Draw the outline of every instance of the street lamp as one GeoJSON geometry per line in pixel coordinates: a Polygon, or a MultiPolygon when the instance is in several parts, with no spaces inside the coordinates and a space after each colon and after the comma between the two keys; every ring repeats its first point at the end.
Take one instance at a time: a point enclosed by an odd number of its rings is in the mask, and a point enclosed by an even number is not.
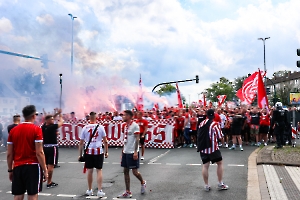
{"type": "Polygon", "coordinates": [[[71,49],[71,73],[73,73],[73,23],[75,18],[78,18],[74,16],[71,14],[67,14],[71,17],[72,23],[72,34],[71,49]]]}
{"type": "Polygon", "coordinates": [[[266,68],[265,53],[265,41],[268,39],[270,39],[270,37],[265,37],[267,38],[258,38],[258,40],[262,40],[263,41],[264,49],[264,71],[266,72],[267,69],[266,68]]]}

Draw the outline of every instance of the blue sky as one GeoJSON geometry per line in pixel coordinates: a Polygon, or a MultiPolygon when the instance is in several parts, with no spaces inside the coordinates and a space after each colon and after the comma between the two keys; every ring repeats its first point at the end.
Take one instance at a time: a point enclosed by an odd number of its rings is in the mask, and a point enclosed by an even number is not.
{"type": "MultiPolygon", "coordinates": [[[[98,79],[103,79],[109,85],[125,84],[129,86],[137,85],[140,72],[142,76],[145,88],[150,91],[153,86],[160,82],[192,78],[198,73],[200,77],[200,84],[188,83],[178,85],[185,96],[191,95],[191,100],[195,100],[200,92],[222,76],[232,79],[253,72],[259,68],[263,68],[263,43],[257,40],[258,37],[272,37],[267,42],[266,52],[268,73],[269,75],[278,70],[297,70],[295,63],[297,59],[296,49],[300,47],[300,0],[249,0],[245,1],[235,0],[134,0],[109,0],[105,1],[91,0],[82,1],[52,0],[39,1],[35,0],[14,0],[10,1],[0,0],[0,49],[40,56],[45,53],[55,62],[50,65],[51,72],[69,74],[70,58],[71,20],[67,14],[71,13],[79,18],[74,21],[75,78],[81,81],[77,84],[98,84],[98,79]]],[[[0,55],[1,62],[0,67],[31,67],[38,73],[50,73],[40,68],[39,62],[13,58],[8,56],[0,55]]]]}

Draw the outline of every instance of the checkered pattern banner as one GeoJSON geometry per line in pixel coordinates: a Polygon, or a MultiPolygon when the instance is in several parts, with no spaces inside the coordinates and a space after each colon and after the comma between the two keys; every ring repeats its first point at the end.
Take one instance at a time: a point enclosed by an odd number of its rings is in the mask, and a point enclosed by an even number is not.
{"type": "MultiPolygon", "coordinates": [[[[150,148],[174,148],[173,141],[174,143],[173,129],[174,131],[174,121],[170,119],[166,120],[154,120],[149,122],[147,132],[145,136],[145,147],[150,148]]],[[[59,145],[62,146],[78,146],[79,144],[80,136],[82,128],[90,122],[83,120],[78,120],[76,121],[66,121],[63,125],[59,130],[60,133],[58,137],[59,145]]],[[[102,120],[97,122],[103,126],[106,132],[109,146],[123,146],[124,134],[124,122],[116,121],[112,121],[102,120]]]]}

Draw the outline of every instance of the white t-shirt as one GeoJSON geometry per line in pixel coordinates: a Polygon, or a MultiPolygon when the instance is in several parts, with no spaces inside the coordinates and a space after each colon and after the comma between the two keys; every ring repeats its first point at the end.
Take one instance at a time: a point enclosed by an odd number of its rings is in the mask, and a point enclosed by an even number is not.
{"type": "Polygon", "coordinates": [[[123,120],[121,116],[114,116],[113,119],[115,121],[119,121],[123,120]]]}
{"type": "MultiPolygon", "coordinates": [[[[136,122],[132,122],[132,123],[128,129],[127,140],[124,144],[124,148],[123,152],[127,154],[133,154],[135,149],[136,141],[135,133],[136,134],[140,134],[140,128],[138,124],[136,122]]],[[[137,153],[139,150],[139,144],[138,146],[137,153]]]]}
{"type": "Polygon", "coordinates": [[[225,127],[225,123],[227,119],[225,115],[223,114],[218,115],[220,116],[221,120],[221,128],[224,128],[225,127]]]}
{"type": "MultiPolygon", "coordinates": [[[[103,126],[101,125],[100,124],[87,150],[87,154],[92,155],[96,155],[103,154],[102,141],[103,138],[106,137],[106,133],[103,126]]],[[[80,137],[81,140],[85,140],[86,144],[86,146],[90,139],[90,138],[93,133],[94,129],[96,128],[97,124],[90,124],[83,127],[80,137]]]]}

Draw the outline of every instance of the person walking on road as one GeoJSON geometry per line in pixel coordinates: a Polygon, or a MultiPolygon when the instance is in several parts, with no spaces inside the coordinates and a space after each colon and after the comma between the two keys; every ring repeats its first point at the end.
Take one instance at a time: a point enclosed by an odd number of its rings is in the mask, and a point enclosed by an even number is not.
{"type": "Polygon", "coordinates": [[[46,115],[45,119],[45,123],[42,125],[43,139],[43,144],[45,155],[46,163],[48,170],[49,178],[48,176],[47,189],[52,188],[58,186],[58,184],[54,182],[52,182],[52,178],[54,169],[54,167],[57,163],[58,149],[57,136],[59,132],[56,130],[59,128],[63,125],[64,121],[62,118],[61,110],[58,111],[59,116],[59,120],[58,124],[54,124],[54,116],[52,115],[46,115]]]}
{"type": "Polygon", "coordinates": [[[145,136],[147,132],[148,128],[148,121],[144,119],[143,118],[143,114],[140,110],[137,115],[137,119],[136,124],[137,122],[140,128],[140,143],[142,150],[141,160],[144,160],[145,144],[144,145],[145,141],[145,136]]]}
{"type": "Polygon", "coordinates": [[[124,122],[126,122],[124,134],[124,146],[122,152],[122,158],[121,165],[124,169],[124,175],[126,190],[123,194],[119,195],[118,198],[131,198],[132,194],[130,188],[130,177],[129,172],[131,168],[133,173],[141,183],[141,194],[144,194],[146,189],[146,182],[142,177],[142,176],[139,171],[138,173],[139,163],[139,148],[140,132],[140,128],[138,124],[133,121],[133,112],[129,110],[126,110],[125,113],[124,118],[124,122]]]}
{"type": "Polygon", "coordinates": [[[48,173],[45,161],[45,158],[43,150],[43,137],[41,128],[33,124],[35,120],[36,116],[36,109],[34,105],[30,105],[23,108],[22,112],[25,119],[25,121],[11,130],[8,138],[7,161],[8,168],[9,178],[12,183],[12,192],[15,200],[23,200],[25,192],[27,192],[29,200],[38,200],[38,193],[42,191],[42,186],[43,174],[46,181],[48,177],[48,173]]]}
{"type": "Polygon", "coordinates": [[[97,117],[95,112],[90,112],[90,124],[83,127],[80,137],[79,152],[79,156],[78,161],[82,155],[83,146],[85,141],[86,145],[90,140],[90,143],[86,150],[85,161],[85,167],[87,170],[87,174],[88,190],[86,191],[86,195],[91,196],[93,195],[92,183],[93,181],[93,169],[96,168],[97,172],[97,179],[98,189],[97,195],[100,199],[105,196],[105,194],[102,189],[102,170],[103,166],[104,158],[108,158],[108,143],[105,130],[103,126],[96,123],[96,119],[97,117]],[[105,156],[102,146],[102,140],[103,140],[105,151],[105,156]]]}
{"type": "Polygon", "coordinates": [[[207,119],[202,122],[201,123],[199,128],[198,137],[198,151],[200,151],[200,156],[202,160],[203,163],[202,174],[204,180],[205,186],[205,190],[210,192],[211,188],[208,182],[208,170],[211,162],[212,164],[215,163],[217,164],[218,188],[218,190],[227,190],[228,186],[224,184],[223,180],[223,164],[222,157],[221,153],[219,149],[218,142],[219,139],[222,139],[223,135],[221,131],[220,127],[218,123],[213,121],[214,119],[214,110],[210,109],[207,112],[207,119]]]}

